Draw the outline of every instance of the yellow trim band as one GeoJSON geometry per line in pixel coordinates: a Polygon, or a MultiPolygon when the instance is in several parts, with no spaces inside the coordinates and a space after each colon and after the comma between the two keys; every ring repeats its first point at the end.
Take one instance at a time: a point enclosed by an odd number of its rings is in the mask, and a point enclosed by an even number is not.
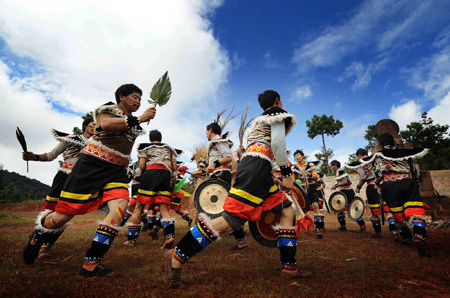
{"type": "Polygon", "coordinates": [[[97,192],[93,194],[79,194],[67,192],[62,191],[60,196],[66,198],[86,201],[92,198],[98,197],[99,193],[100,192],[97,192]]]}
{"type": "Polygon", "coordinates": [[[255,196],[254,196],[247,192],[242,190],[234,189],[236,188],[230,188],[232,189],[229,192],[230,194],[234,194],[238,196],[242,197],[256,204],[261,204],[263,201],[264,200],[259,198],[255,196]]]}
{"type": "Polygon", "coordinates": [[[403,206],[399,207],[390,207],[390,211],[393,212],[402,212],[404,210],[403,206]]]}
{"type": "Polygon", "coordinates": [[[127,189],[128,189],[128,184],[124,183],[110,182],[112,183],[108,183],[101,189],[103,190],[111,188],[116,188],[121,187],[127,189]]]}
{"type": "Polygon", "coordinates": [[[49,202],[56,202],[60,199],[58,198],[47,196],[45,200],[49,202]]]}
{"type": "Polygon", "coordinates": [[[405,208],[408,207],[423,207],[423,202],[419,202],[418,201],[414,202],[407,202],[403,205],[405,208]]]}
{"type": "Polygon", "coordinates": [[[139,188],[138,193],[152,196],[157,195],[163,195],[170,196],[171,193],[167,191],[148,191],[141,189],[140,190],[139,188]]]}

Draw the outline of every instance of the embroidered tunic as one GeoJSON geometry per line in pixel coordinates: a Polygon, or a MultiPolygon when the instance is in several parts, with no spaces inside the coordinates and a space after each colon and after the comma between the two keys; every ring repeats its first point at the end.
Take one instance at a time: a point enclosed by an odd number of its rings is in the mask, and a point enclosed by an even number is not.
{"type": "Polygon", "coordinates": [[[158,143],[143,143],[138,145],[138,158],[146,158],[146,166],[153,164],[159,164],[164,166],[172,172],[178,169],[172,169],[172,163],[176,162],[176,158],[178,155],[175,150],[168,145],[163,143],[158,143]]]}
{"type": "Polygon", "coordinates": [[[127,117],[123,111],[115,103],[110,102],[101,106],[95,110],[96,128],[93,137],[88,141],[88,145],[83,149],[82,153],[94,156],[102,160],[119,165],[127,165],[134,142],[137,136],[146,132],[139,125],[125,131],[105,132],[101,126],[102,119],[113,118],[125,118],[127,117]]]}
{"type": "Polygon", "coordinates": [[[53,129],[52,132],[53,136],[60,142],[54,149],[46,154],[49,162],[55,159],[64,152],[64,162],[59,171],[69,174],[77,161],[81,151],[86,145],[87,140],[88,139],[81,135],[70,135],[53,129]]]}

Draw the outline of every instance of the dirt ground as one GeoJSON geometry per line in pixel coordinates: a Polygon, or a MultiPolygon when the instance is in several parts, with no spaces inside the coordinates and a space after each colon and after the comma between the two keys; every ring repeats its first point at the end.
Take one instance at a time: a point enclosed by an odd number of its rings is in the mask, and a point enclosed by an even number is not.
{"type": "MultiPolygon", "coordinates": [[[[450,297],[450,230],[429,228],[429,247],[433,254],[431,258],[418,257],[415,248],[403,246],[393,242],[387,227],[383,225],[383,238],[375,238],[371,236],[372,229],[369,219],[367,232],[357,233],[358,225],[348,220],[348,232],[336,232],[338,226],[336,216],[328,215],[325,219],[326,230],[323,239],[318,239],[313,232],[308,235],[304,233],[298,239],[297,259],[299,267],[312,272],[313,277],[291,281],[284,281],[279,278],[279,249],[264,247],[255,241],[245,225],[249,247],[238,252],[229,249],[236,244],[234,238],[226,235],[196,256],[183,267],[182,278],[184,289],[167,291],[163,285],[160,267],[162,238],[161,231],[159,240],[153,241],[143,230],[135,248],[123,245],[126,239],[126,229],[119,234],[103,262],[105,266],[113,268],[121,274],[113,280],[98,278],[82,278],[77,273],[82,264],[84,253],[90,245],[97,226],[96,221],[103,218],[105,212],[100,210],[76,218],[52,249],[53,257],[37,261],[34,266],[25,266],[22,262],[22,251],[33,228],[33,222],[41,206],[42,202],[26,202],[18,204],[0,204],[0,233],[1,237],[0,258],[0,297],[450,297]]],[[[189,230],[186,222],[177,217],[176,228],[176,242],[189,230]]]]}

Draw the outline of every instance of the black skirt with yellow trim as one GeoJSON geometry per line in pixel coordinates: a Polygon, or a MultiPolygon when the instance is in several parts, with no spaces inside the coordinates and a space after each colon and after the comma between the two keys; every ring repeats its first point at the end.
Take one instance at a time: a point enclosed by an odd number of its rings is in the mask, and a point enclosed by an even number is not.
{"type": "Polygon", "coordinates": [[[81,154],[66,182],[61,192],[59,200],[55,210],[56,212],[71,215],[85,214],[97,209],[110,200],[123,198],[128,200],[129,193],[128,190],[128,180],[126,167],[113,164],[85,154],[81,154]]]}
{"type": "Polygon", "coordinates": [[[50,210],[54,210],[59,199],[60,195],[61,192],[67,180],[68,176],[68,174],[64,172],[60,171],[58,171],[54,178],[52,183],[51,188],[45,200],[42,210],[48,209],[50,210]]]}

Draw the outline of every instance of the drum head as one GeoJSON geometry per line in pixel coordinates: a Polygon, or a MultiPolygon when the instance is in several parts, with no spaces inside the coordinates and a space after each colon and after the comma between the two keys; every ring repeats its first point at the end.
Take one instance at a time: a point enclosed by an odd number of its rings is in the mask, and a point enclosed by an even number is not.
{"type": "Polygon", "coordinates": [[[348,217],[352,220],[356,221],[360,219],[363,216],[365,207],[364,201],[359,197],[356,196],[349,205],[348,210],[348,217]]]}
{"type": "Polygon", "coordinates": [[[260,219],[256,221],[249,221],[249,228],[252,235],[256,241],[264,246],[269,247],[277,247],[277,236],[272,226],[277,225],[280,219],[281,215],[273,213],[269,211],[263,211],[260,219]]]}
{"type": "Polygon", "coordinates": [[[347,205],[347,199],[346,195],[343,192],[337,191],[330,196],[329,201],[329,205],[330,209],[337,213],[344,211],[347,205]]]}
{"type": "Polygon", "coordinates": [[[204,213],[213,218],[218,217],[223,210],[223,206],[226,198],[231,187],[225,182],[221,180],[215,179],[209,179],[200,184],[195,191],[194,198],[194,202],[197,209],[199,213],[204,213]]]}
{"type": "Polygon", "coordinates": [[[296,199],[304,213],[306,213],[310,211],[310,203],[306,192],[301,185],[296,182],[294,182],[294,187],[292,191],[293,197],[294,198],[296,199]]]}

